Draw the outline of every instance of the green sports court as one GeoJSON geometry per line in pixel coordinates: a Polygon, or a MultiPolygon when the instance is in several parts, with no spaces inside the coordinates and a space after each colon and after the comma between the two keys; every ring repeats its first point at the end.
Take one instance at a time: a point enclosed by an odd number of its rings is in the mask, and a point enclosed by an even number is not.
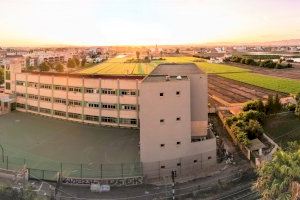
{"type": "Polygon", "coordinates": [[[0,116],[0,143],[4,150],[4,163],[1,158],[0,164],[2,168],[16,169],[25,164],[29,168],[40,170],[47,170],[55,172],[60,170],[65,176],[78,177],[117,177],[124,174],[128,176],[134,175],[138,171],[139,159],[139,131],[132,129],[105,127],[84,124],[76,122],[72,122],[26,113],[14,111],[14,112],[6,114],[0,116]]]}

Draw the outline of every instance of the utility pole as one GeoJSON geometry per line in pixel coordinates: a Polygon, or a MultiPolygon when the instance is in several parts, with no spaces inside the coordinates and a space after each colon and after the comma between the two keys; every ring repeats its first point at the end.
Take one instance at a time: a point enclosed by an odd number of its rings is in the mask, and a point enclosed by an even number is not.
{"type": "Polygon", "coordinates": [[[172,180],[173,184],[172,182],[172,199],[175,200],[175,177],[177,177],[177,175],[176,170],[172,170],[171,172],[172,180]]]}

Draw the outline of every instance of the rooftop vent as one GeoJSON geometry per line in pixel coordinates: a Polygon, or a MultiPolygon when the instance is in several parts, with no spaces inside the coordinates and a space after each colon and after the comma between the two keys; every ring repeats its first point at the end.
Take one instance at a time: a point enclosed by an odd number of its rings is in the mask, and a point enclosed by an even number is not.
{"type": "Polygon", "coordinates": [[[182,78],[179,74],[176,78],[178,80],[182,80],[182,78]]]}
{"type": "Polygon", "coordinates": [[[170,81],[170,76],[166,76],[165,79],[166,81],[170,81]]]}

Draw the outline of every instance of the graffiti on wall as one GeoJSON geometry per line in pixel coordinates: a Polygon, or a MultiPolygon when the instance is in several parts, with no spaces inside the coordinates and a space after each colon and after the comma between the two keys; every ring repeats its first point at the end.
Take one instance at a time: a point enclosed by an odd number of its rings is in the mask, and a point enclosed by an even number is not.
{"type": "Polygon", "coordinates": [[[139,176],[135,177],[118,178],[106,179],[100,179],[82,178],[71,178],[65,177],[67,178],[62,178],[62,182],[63,184],[74,185],[80,185],[84,186],[93,184],[110,185],[111,187],[130,186],[135,185],[139,185],[143,183],[143,177],[139,176]]]}

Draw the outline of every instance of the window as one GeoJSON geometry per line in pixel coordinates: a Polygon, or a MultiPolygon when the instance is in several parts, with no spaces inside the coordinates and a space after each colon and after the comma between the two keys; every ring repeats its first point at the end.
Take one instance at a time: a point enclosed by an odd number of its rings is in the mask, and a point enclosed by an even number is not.
{"type": "Polygon", "coordinates": [[[128,95],[135,96],[137,94],[136,90],[129,90],[121,89],[123,90],[119,90],[119,94],[122,95],[128,95]]]}
{"type": "Polygon", "coordinates": [[[6,82],[5,86],[6,90],[10,90],[11,86],[9,82],[6,82]]]}
{"type": "Polygon", "coordinates": [[[197,163],[197,160],[192,161],[195,163],[197,163]]]}
{"type": "Polygon", "coordinates": [[[66,87],[64,86],[59,85],[55,85],[54,88],[55,90],[59,90],[66,91],[66,87]]]}
{"type": "Polygon", "coordinates": [[[120,106],[121,110],[136,110],[136,105],[131,105],[127,104],[129,105],[125,104],[123,104],[120,106]]]}
{"type": "Polygon", "coordinates": [[[46,108],[40,108],[40,113],[51,114],[51,110],[46,108]]]}
{"type": "Polygon", "coordinates": [[[101,117],[101,121],[103,122],[112,123],[117,123],[117,118],[111,117],[101,117]]]}
{"type": "Polygon", "coordinates": [[[99,108],[99,103],[95,103],[87,102],[86,106],[92,108],[99,108]]]}
{"type": "Polygon", "coordinates": [[[160,147],[165,147],[165,144],[160,144],[160,147]]]}
{"type": "Polygon", "coordinates": [[[54,97],[54,101],[55,103],[66,104],[66,100],[65,99],[55,98],[54,97]]]}
{"type": "Polygon", "coordinates": [[[137,124],[137,119],[124,118],[120,118],[120,124],[124,124],[135,125],[137,124]]]}
{"type": "Polygon", "coordinates": [[[68,117],[70,118],[77,119],[82,119],[82,115],[81,114],[73,113],[68,113],[68,117]]]}
{"type": "Polygon", "coordinates": [[[177,166],[181,166],[181,163],[177,163],[177,166]]]}
{"type": "Polygon", "coordinates": [[[16,85],[22,86],[26,86],[25,82],[23,81],[16,81],[16,85]]]}
{"type": "Polygon", "coordinates": [[[182,143],[180,142],[175,143],[178,145],[179,145],[182,143]]]}
{"type": "Polygon", "coordinates": [[[6,71],[5,76],[6,80],[10,80],[10,76],[11,78],[10,73],[9,71],[8,71],[6,71]]]}
{"type": "Polygon", "coordinates": [[[208,159],[209,160],[213,157],[209,156],[208,159]]]}
{"type": "Polygon", "coordinates": [[[101,89],[101,94],[115,95],[116,93],[116,91],[112,89],[101,89]]]}
{"type": "Polygon", "coordinates": [[[164,96],[164,92],[163,94],[161,91],[160,96],[164,96]]]}
{"type": "Polygon", "coordinates": [[[71,106],[80,106],[83,104],[79,101],[73,100],[68,100],[68,105],[71,106]]]}
{"type": "Polygon", "coordinates": [[[164,119],[160,119],[160,123],[164,123],[164,119]]]}
{"type": "Polygon", "coordinates": [[[21,93],[16,93],[16,96],[19,97],[24,97],[25,99],[26,95],[27,94],[21,93]]]}
{"type": "Polygon", "coordinates": [[[29,87],[38,88],[38,83],[32,82],[27,82],[27,86],[29,87]]]}
{"type": "Polygon", "coordinates": [[[17,108],[21,108],[25,109],[25,104],[23,104],[17,103],[17,108]]]}
{"type": "Polygon", "coordinates": [[[69,87],[68,90],[72,92],[76,92],[74,93],[78,92],[82,92],[82,88],[78,87],[69,87]]]}
{"type": "Polygon", "coordinates": [[[104,109],[116,109],[116,105],[114,104],[101,104],[101,107],[104,109]]]}
{"type": "Polygon", "coordinates": [[[96,93],[94,94],[98,93],[98,90],[93,88],[85,88],[85,93],[96,93]]]}
{"type": "Polygon", "coordinates": [[[85,116],[85,120],[91,121],[95,121],[99,122],[99,117],[98,116],[86,115],[85,116]]]}
{"type": "Polygon", "coordinates": [[[41,96],[40,97],[40,101],[52,102],[50,101],[52,101],[51,97],[41,96]]]}
{"type": "Polygon", "coordinates": [[[54,115],[58,116],[62,116],[65,117],[66,116],[66,112],[65,112],[54,110],[54,115]]]}
{"type": "Polygon", "coordinates": [[[176,95],[179,96],[180,95],[180,91],[176,91],[176,95]]]}
{"type": "Polygon", "coordinates": [[[162,164],[161,169],[164,169],[166,167],[163,165],[162,164]]]}
{"type": "Polygon", "coordinates": [[[45,89],[52,89],[52,85],[48,84],[40,84],[40,88],[45,89]]]}
{"type": "Polygon", "coordinates": [[[176,120],[177,121],[181,121],[181,117],[177,117],[176,120]]]}
{"type": "Polygon", "coordinates": [[[27,106],[28,110],[29,110],[37,112],[38,111],[38,107],[29,105],[27,106]]]}
{"type": "Polygon", "coordinates": [[[28,97],[29,99],[38,100],[39,96],[38,98],[38,95],[28,94],[28,97]]]}

